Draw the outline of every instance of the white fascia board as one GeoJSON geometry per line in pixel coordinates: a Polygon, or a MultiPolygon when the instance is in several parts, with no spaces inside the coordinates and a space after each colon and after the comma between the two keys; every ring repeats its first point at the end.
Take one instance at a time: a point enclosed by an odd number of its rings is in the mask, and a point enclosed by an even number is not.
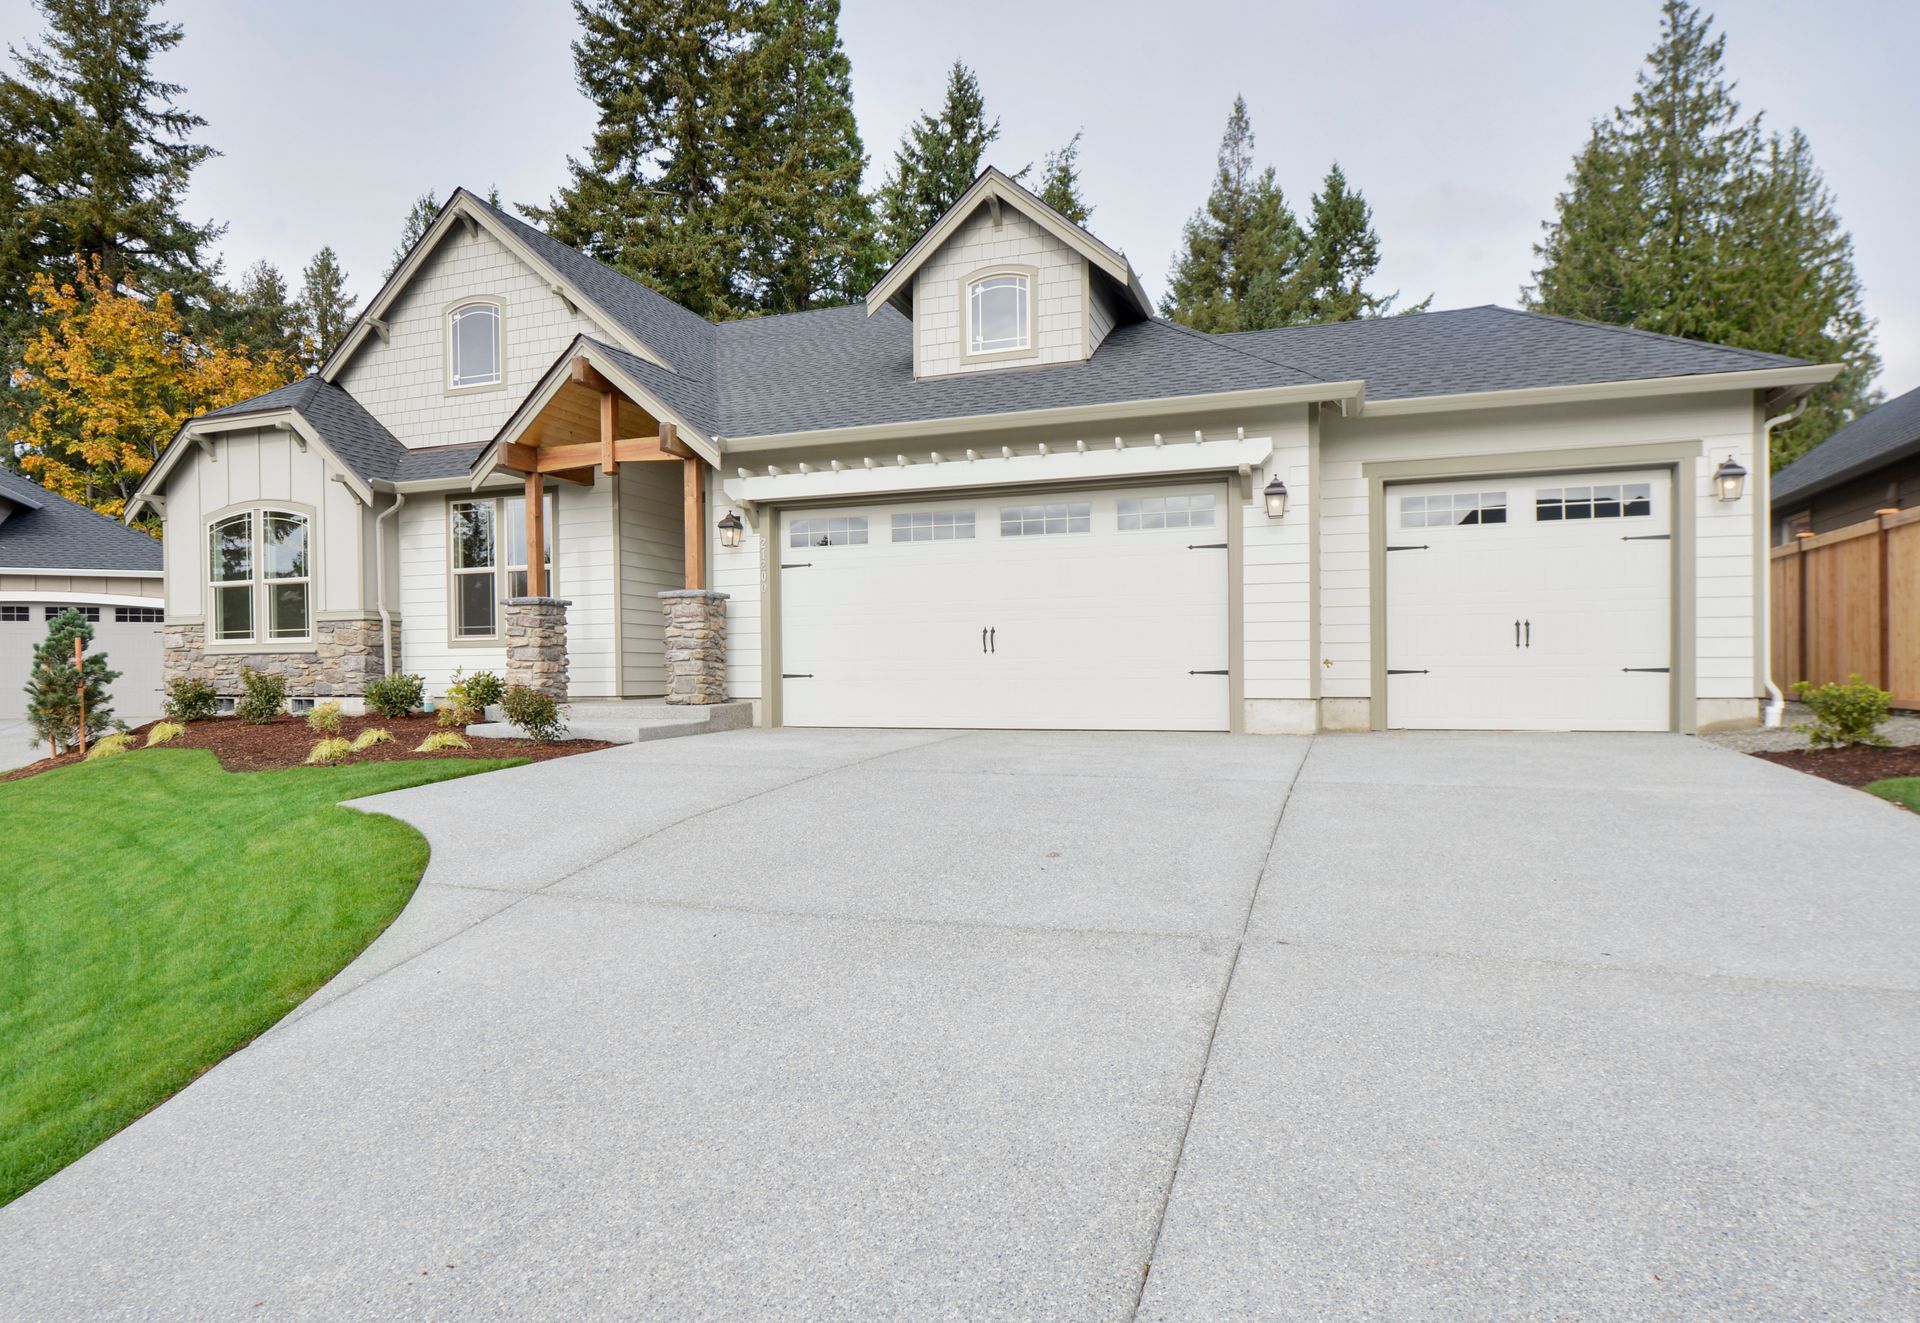
{"type": "Polygon", "coordinates": [[[1809,388],[1832,381],[1843,368],[1838,364],[1821,364],[1573,385],[1427,396],[1367,402],[1357,413],[1368,418],[1439,412],[1591,402],[1736,390],[1755,390],[1788,387],[1809,388]]]}
{"type": "MultiPolygon", "coordinates": [[[[122,594],[107,594],[87,592],[60,592],[36,590],[32,591],[0,591],[0,600],[12,604],[42,604],[51,605],[68,604],[164,608],[161,598],[122,594]]],[[[0,566],[0,573],[21,573],[47,575],[67,573],[89,577],[111,577],[100,571],[11,570],[0,566]]],[[[143,576],[157,579],[162,576],[155,574],[143,576]]]]}
{"type": "Polygon", "coordinates": [[[896,464],[728,478],[722,488],[731,500],[751,505],[828,500],[861,500],[908,494],[983,487],[1058,485],[1073,483],[1159,478],[1189,473],[1257,469],[1265,464],[1274,451],[1271,438],[1233,438],[1195,442],[1053,452],[1048,454],[983,455],[976,459],[945,457],[938,464],[924,458],[903,466],[896,464]]]}
{"type": "Polygon", "coordinates": [[[0,574],[30,576],[35,575],[91,578],[164,579],[164,570],[130,570],[120,569],[23,567],[0,564],[0,574]]]}
{"type": "Polygon", "coordinates": [[[1257,389],[955,417],[778,434],[723,438],[723,450],[729,455],[865,443],[1044,429],[1099,424],[1176,413],[1330,403],[1357,405],[1364,401],[1364,381],[1355,380],[1257,389]]]}

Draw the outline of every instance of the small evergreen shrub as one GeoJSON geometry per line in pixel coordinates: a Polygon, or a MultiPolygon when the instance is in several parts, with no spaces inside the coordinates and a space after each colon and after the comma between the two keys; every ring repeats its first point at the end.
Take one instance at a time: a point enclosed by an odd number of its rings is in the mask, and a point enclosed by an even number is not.
{"type": "Polygon", "coordinates": [[[327,765],[340,762],[353,752],[353,742],[344,738],[336,736],[318,741],[311,749],[305,760],[308,765],[327,765]]]}
{"type": "Polygon", "coordinates": [[[339,734],[343,719],[342,705],[336,700],[317,704],[307,715],[307,723],[312,730],[323,735],[332,736],[339,734]]]}
{"type": "Polygon", "coordinates": [[[218,692],[212,683],[187,677],[177,677],[167,683],[164,713],[171,722],[182,723],[211,719],[218,714],[218,692]]]}
{"type": "Polygon", "coordinates": [[[481,671],[461,680],[456,672],[456,683],[454,687],[460,694],[465,706],[483,712],[485,708],[501,702],[506,687],[499,677],[488,671],[481,671]]]}
{"type": "Polygon", "coordinates": [[[284,677],[245,668],[242,673],[244,692],[234,707],[236,715],[253,724],[264,724],[272,721],[285,711],[287,686],[284,677]]]}
{"type": "Polygon", "coordinates": [[[153,725],[149,730],[146,741],[146,747],[154,747],[172,742],[185,732],[186,727],[182,724],[172,721],[161,721],[153,725]]]}
{"type": "Polygon", "coordinates": [[[364,700],[369,710],[386,719],[401,719],[422,707],[425,694],[425,679],[419,675],[395,674],[369,682],[365,687],[364,700]]]}
{"type": "Polygon", "coordinates": [[[89,762],[114,756],[125,753],[134,747],[134,737],[128,733],[115,733],[101,738],[90,745],[85,760],[89,762]]]}
{"type": "Polygon", "coordinates": [[[376,745],[393,742],[393,735],[384,728],[372,727],[364,729],[353,738],[351,747],[354,752],[362,752],[376,745]]]}
{"type": "Polygon", "coordinates": [[[1808,736],[1810,746],[1840,746],[1854,744],[1885,746],[1889,741],[1879,733],[1879,727],[1888,718],[1891,694],[1867,683],[1856,672],[1845,684],[1831,683],[1817,687],[1804,680],[1793,685],[1794,694],[1811,709],[1815,720],[1811,723],[1797,723],[1794,729],[1808,736]]]}
{"type": "Polygon", "coordinates": [[[537,742],[550,742],[561,738],[567,729],[555,698],[540,691],[525,686],[513,686],[506,689],[500,701],[507,720],[537,742]]]}
{"type": "Polygon", "coordinates": [[[471,749],[470,742],[458,732],[447,730],[441,730],[428,735],[415,749],[415,753],[430,753],[456,749],[471,749]]]}

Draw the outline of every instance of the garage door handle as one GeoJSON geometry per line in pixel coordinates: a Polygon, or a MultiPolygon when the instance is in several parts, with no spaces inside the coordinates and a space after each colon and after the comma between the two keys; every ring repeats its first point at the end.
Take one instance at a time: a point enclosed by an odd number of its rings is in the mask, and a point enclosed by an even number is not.
{"type": "Polygon", "coordinates": [[[1525,630],[1525,647],[1530,649],[1531,645],[1531,625],[1530,618],[1524,622],[1525,630]]]}
{"type": "Polygon", "coordinates": [[[983,627],[981,634],[981,644],[983,656],[988,652],[988,634],[989,632],[987,627],[983,627]]]}
{"type": "Polygon", "coordinates": [[[997,655],[997,626],[989,631],[989,651],[997,655]]]}
{"type": "Polygon", "coordinates": [[[1514,621],[1515,639],[1515,645],[1516,649],[1521,648],[1521,622],[1518,618],[1514,621]]]}

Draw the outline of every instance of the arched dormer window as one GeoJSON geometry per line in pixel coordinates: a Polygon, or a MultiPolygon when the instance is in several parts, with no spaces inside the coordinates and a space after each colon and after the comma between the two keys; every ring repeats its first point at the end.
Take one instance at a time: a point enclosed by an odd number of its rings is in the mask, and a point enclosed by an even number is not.
{"type": "Polygon", "coordinates": [[[279,509],[255,509],[224,516],[209,525],[209,585],[212,642],[305,642],[312,638],[312,555],[310,518],[305,514],[279,509]]]}
{"type": "Polygon", "coordinates": [[[1004,270],[981,275],[969,281],[967,290],[968,352],[970,356],[1016,354],[1031,350],[1031,276],[1024,271],[1004,270]]]}
{"type": "Polygon", "coordinates": [[[448,313],[447,329],[449,389],[458,390],[500,385],[503,380],[503,353],[500,306],[493,301],[470,301],[454,306],[448,313]]]}

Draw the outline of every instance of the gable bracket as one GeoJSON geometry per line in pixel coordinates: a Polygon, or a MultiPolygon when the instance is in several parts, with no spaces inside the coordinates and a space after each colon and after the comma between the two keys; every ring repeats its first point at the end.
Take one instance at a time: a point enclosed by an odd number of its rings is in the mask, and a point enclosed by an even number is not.
{"type": "Polygon", "coordinates": [[[390,344],[390,326],[385,320],[378,318],[369,318],[367,323],[384,346],[390,344]]]}

